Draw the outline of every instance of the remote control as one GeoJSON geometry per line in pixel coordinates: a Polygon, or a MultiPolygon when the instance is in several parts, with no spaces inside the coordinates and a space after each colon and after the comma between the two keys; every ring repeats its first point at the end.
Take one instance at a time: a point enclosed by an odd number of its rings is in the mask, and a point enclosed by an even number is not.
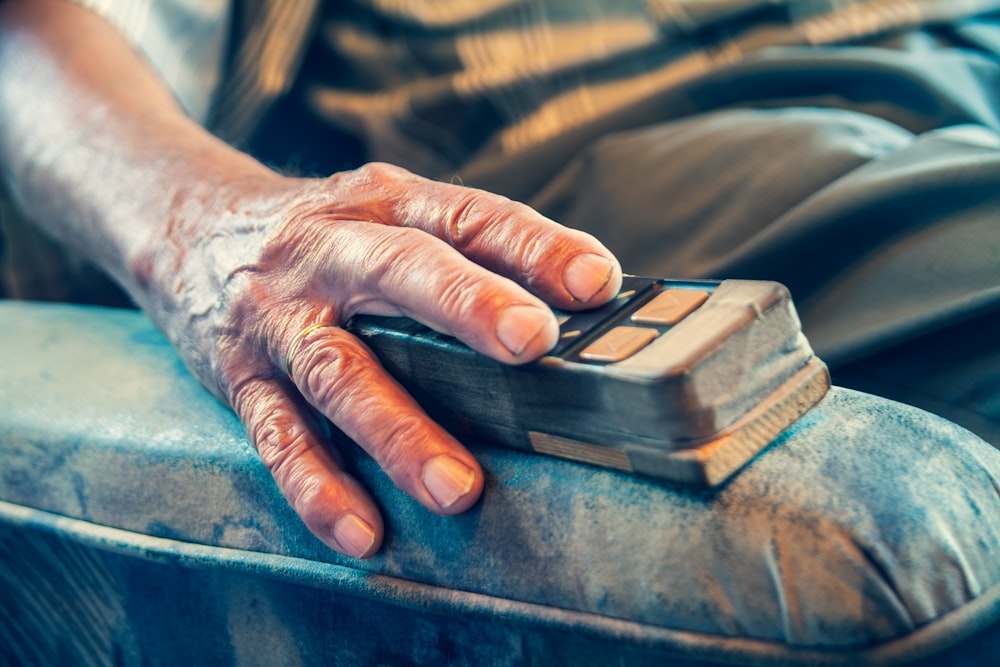
{"type": "Polygon", "coordinates": [[[478,439],[513,448],[581,461],[679,483],[707,487],[719,485],[741,468],[825,395],[830,383],[826,365],[816,357],[803,334],[788,290],[779,283],[747,280],[687,281],[626,276],[620,293],[602,308],[577,312],[555,311],[560,323],[560,340],[544,358],[518,367],[495,361],[451,338],[405,317],[356,316],[347,327],[369,345],[384,365],[432,416],[459,438],[478,439]]]}

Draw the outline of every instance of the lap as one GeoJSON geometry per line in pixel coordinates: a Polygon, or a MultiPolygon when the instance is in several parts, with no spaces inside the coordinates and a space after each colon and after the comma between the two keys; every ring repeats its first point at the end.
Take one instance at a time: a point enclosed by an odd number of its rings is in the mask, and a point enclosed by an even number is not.
{"type": "Polygon", "coordinates": [[[811,343],[832,368],[835,381],[930,409],[962,424],[1000,446],[1000,363],[988,339],[988,329],[1000,310],[1000,226],[995,223],[1000,204],[1000,112],[994,94],[1000,72],[994,52],[934,46],[922,32],[887,47],[835,48],[823,52],[779,50],[698,86],[675,94],[706,105],[697,113],[657,120],[656,113],[581,143],[559,172],[524,189],[533,204],[559,221],[592,232],[619,254],[626,272],[677,277],[777,279],[790,287],[811,343]]]}

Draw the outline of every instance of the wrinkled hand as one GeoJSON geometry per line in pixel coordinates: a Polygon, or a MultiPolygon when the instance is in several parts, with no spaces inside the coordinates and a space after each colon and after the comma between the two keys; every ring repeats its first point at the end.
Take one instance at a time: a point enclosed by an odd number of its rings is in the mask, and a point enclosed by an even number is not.
{"type": "Polygon", "coordinates": [[[368,452],[399,487],[435,513],[452,514],[467,510],[481,494],[484,474],[471,454],[432,420],[381,367],[370,351],[340,326],[357,313],[410,316],[498,360],[517,364],[538,358],[555,344],[559,328],[545,301],[564,310],[597,305],[614,296],[621,283],[621,270],[612,255],[591,236],[561,227],[525,206],[482,191],[430,181],[389,165],[373,164],[323,180],[274,178],[234,185],[220,196],[214,218],[180,212],[167,228],[167,242],[148,255],[147,279],[160,286],[153,306],[163,327],[199,379],[233,407],[281,490],[311,531],[331,547],[349,556],[368,557],[378,550],[384,532],[381,517],[369,495],[342,467],[340,457],[324,436],[322,414],[368,452]]]}

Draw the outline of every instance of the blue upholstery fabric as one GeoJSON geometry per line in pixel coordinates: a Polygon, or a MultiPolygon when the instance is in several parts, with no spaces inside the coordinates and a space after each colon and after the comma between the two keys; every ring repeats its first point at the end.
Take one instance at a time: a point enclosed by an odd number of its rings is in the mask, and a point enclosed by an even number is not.
{"type": "Polygon", "coordinates": [[[914,408],[838,388],[722,489],[702,493],[564,461],[473,445],[489,477],[483,500],[466,516],[432,516],[398,491],[352,444],[340,442],[353,469],[372,490],[388,517],[386,546],[375,558],[362,562],[341,558],[311,537],[284,502],[231,413],[200,388],[146,318],[138,312],[74,306],[0,302],[0,599],[0,659],[87,664],[609,664],[717,664],[893,664],[925,659],[927,664],[973,664],[1000,649],[1000,452],[958,427],[914,408]]]}

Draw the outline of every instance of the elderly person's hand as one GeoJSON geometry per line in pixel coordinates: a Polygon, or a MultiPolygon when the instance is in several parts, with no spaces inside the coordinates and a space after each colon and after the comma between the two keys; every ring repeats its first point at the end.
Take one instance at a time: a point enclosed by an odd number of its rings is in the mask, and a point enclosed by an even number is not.
{"type": "Polygon", "coordinates": [[[617,261],[594,238],[558,226],[525,206],[473,189],[426,180],[393,166],[373,164],[325,179],[288,179],[215,138],[184,114],[162,82],[114,28],[87,10],[55,0],[6,0],[0,7],[0,167],[28,216],[105,268],[155,320],[200,382],[233,407],[282,491],[310,529],[332,548],[354,557],[371,556],[383,538],[382,520],[371,498],[344,470],[323,432],[326,417],[368,451],[400,487],[435,513],[461,513],[477,500],[483,484],[482,471],[468,451],[430,420],[343,324],[357,313],[409,315],[502,362],[521,363],[538,357],[556,342],[557,324],[543,300],[565,309],[601,304],[616,293],[622,276],[617,261]]]}
{"type": "Polygon", "coordinates": [[[233,407],[287,499],[314,533],[341,553],[364,558],[379,549],[383,525],[373,500],[343,470],[317,419],[324,415],[373,456],[396,484],[432,511],[449,515],[469,508],[481,493],[483,474],[472,455],[426,415],[378,363],[369,350],[340,326],[356,313],[408,315],[502,362],[522,363],[540,356],[555,344],[559,328],[546,302],[567,310],[603,303],[617,292],[622,277],[616,261],[593,237],[561,227],[525,206],[481,191],[427,180],[390,165],[373,164],[323,180],[293,180],[275,175],[240,181],[219,192],[208,210],[169,226],[167,239],[149,243],[140,265],[148,267],[147,284],[156,285],[147,304],[200,381],[233,407]]]}

